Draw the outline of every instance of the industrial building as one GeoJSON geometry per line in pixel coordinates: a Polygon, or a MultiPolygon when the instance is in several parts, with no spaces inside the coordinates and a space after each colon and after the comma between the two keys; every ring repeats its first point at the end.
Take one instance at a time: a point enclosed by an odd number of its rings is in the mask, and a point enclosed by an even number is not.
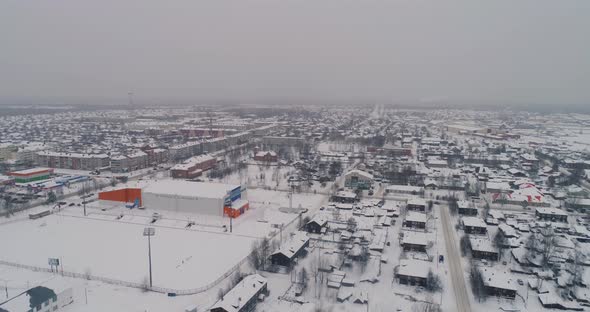
{"type": "Polygon", "coordinates": [[[53,174],[53,169],[49,168],[33,168],[31,169],[24,170],[12,172],[11,171],[8,175],[14,178],[16,183],[27,183],[35,181],[46,180],[53,174]]]}
{"type": "Polygon", "coordinates": [[[230,216],[234,218],[239,216],[249,209],[249,203],[246,197],[246,189],[238,185],[202,182],[195,182],[180,180],[161,180],[149,184],[143,188],[124,188],[101,192],[98,194],[99,200],[114,201],[125,203],[137,203],[137,206],[148,208],[154,210],[165,210],[183,213],[193,213],[217,216],[230,216]]]}
{"type": "Polygon", "coordinates": [[[249,209],[249,203],[246,199],[245,189],[238,185],[234,185],[215,183],[194,182],[178,180],[165,180],[155,182],[150,184],[142,190],[142,202],[147,208],[154,209],[170,210],[177,212],[185,212],[221,216],[225,215],[233,217],[237,217],[249,209]]]}

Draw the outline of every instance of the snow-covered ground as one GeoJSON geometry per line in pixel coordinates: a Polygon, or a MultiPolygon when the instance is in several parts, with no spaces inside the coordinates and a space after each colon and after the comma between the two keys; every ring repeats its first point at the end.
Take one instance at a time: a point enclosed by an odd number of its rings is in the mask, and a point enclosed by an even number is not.
{"type": "MultiPolygon", "coordinates": [[[[47,268],[47,258],[60,258],[64,270],[84,274],[89,274],[126,281],[140,283],[148,276],[147,239],[141,235],[146,225],[121,222],[111,219],[89,218],[81,217],[79,209],[66,209],[62,213],[52,215],[36,220],[26,220],[0,226],[0,237],[15,237],[15,239],[0,239],[0,259],[7,261],[47,268]]],[[[156,225],[156,234],[152,239],[152,253],[154,286],[177,289],[188,289],[200,287],[215,280],[247,255],[253,239],[245,236],[187,230],[156,225]]]]}

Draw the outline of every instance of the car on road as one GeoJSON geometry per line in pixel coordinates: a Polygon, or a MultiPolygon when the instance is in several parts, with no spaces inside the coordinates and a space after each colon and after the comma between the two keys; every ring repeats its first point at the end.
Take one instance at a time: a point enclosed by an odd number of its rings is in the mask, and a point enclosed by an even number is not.
{"type": "Polygon", "coordinates": [[[439,255],[439,263],[444,263],[444,255],[439,255]]]}
{"type": "Polygon", "coordinates": [[[517,283],[522,286],[523,284],[524,286],[524,283],[522,279],[517,279],[517,283]]]}

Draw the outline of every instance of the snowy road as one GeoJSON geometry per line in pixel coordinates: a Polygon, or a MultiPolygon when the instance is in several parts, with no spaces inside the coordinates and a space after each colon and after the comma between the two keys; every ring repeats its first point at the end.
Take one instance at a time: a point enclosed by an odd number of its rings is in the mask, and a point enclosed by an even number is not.
{"type": "Polygon", "coordinates": [[[451,279],[456,300],[457,310],[459,312],[471,312],[470,302],[461,265],[461,260],[455,237],[453,234],[453,228],[449,214],[448,206],[444,205],[440,206],[441,211],[441,215],[447,253],[447,259],[450,269],[451,279]]]}

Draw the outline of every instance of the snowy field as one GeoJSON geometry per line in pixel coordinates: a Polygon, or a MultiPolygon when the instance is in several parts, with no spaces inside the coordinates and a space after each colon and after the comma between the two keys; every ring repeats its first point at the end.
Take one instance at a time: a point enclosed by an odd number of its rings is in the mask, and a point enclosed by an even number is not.
{"type": "MultiPolygon", "coordinates": [[[[275,225],[288,224],[298,218],[297,214],[280,212],[280,208],[289,206],[290,199],[287,192],[261,190],[248,190],[248,196],[252,208],[245,214],[233,220],[233,234],[227,233],[221,225],[229,226],[229,219],[195,214],[180,215],[158,209],[164,218],[150,225],[152,209],[140,210],[129,210],[120,205],[103,210],[108,203],[95,202],[88,205],[88,217],[82,217],[82,207],[69,207],[59,213],[36,220],[29,220],[24,214],[18,222],[9,222],[0,226],[0,237],[19,237],[19,242],[7,239],[0,240],[0,260],[47,268],[47,258],[60,258],[64,270],[133,282],[143,282],[148,275],[147,240],[142,234],[143,228],[149,225],[156,227],[156,236],[152,238],[152,254],[154,286],[176,289],[193,289],[212,282],[248,255],[253,241],[278,230],[275,225]],[[186,229],[187,220],[197,221],[197,226],[186,229]]],[[[293,206],[315,210],[326,200],[326,195],[294,194],[292,201],[293,206]]]]}
{"type": "Polygon", "coordinates": [[[139,289],[118,286],[90,280],[69,278],[49,273],[36,272],[0,265],[0,301],[5,298],[5,286],[10,297],[28,289],[33,285],[62,284],[72,288],[74,302],[63,308],[63,312],[94,312],[115,311],[138,312],[158,312],[183,311],[187,307],[197,306],[199,311],[204,311],[209,306],[213,304],[216,299],[217,288],[196,295],[169,297],[165,294],[153,292],[145,292],[139,289]]]}
{"type": "MultiPolygon", "coordinates": [[[[145,225],[61,215],[53,215],[37,220],[28,220],[0,225],[0,251],[0,259],[13,262],[47,268],[48,257],[60,258],[65,271],[69,271],[135,282],[143,282],[148,275],[147,240],[142,234],[145,225]]],[[[152,239],[152,253],[154,286],[177,289],[187,289],[196,288],[212,282],[241,260],[248,254],[253,238],[239,235],[194,231],[156,226],[156,235],[152,239]]]]}

